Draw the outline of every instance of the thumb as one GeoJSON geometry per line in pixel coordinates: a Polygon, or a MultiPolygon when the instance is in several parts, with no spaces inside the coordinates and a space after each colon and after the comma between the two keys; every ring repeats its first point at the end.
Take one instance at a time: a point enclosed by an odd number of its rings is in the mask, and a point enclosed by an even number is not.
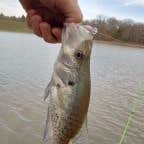
{"type": "Polygon", "coordinates": [[[67,3],[67,7],[60,9],[63,10],[65,17],[66,17],[65,22],[68,23],[80,23],[82,21],[83,17],[81,10],[77,2],[78,1],[70,1],[70,3],[67,3]]]}
{"type": "Polygon", "coordinates": [[[45,6],[49,8],[54,8],[56,1],[57,0],[40,0],[41,3],[45,6]]]}

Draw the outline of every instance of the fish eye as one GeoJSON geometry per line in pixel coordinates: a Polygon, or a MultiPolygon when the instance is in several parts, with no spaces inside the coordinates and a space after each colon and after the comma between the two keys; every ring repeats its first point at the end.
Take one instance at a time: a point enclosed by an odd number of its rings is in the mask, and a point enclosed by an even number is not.
{"type": "Polygon", "coordinates": [[[82,60],[84,57],[84,55],[82,51],[77,51],[75,54],[75,58],[79,60],[82,60]]]}
{"type": "Polygon", "coordinates": [[[68,85],[70,86],[74,86],[75,83],[74,82],[70,80],[69,82],[68,80],[68,85]]]}

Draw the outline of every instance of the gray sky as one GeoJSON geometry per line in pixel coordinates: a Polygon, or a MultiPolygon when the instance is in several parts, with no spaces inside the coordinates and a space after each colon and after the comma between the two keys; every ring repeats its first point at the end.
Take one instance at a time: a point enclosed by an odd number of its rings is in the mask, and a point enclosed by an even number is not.
{"type": "MultiPolygon", "coordinates": [[[[118,18],[119,19],[125,19],[129,18],[139,22],[144,22],[144,0],[78,0],[84,16],[84,19],[92,19],[96,18],[97,15],[101,14],[107,16],[113,16],[118,18]]],[[[1,0],[0,3],[0,13],[4,13],[6,15],[10,16],[14,15],[16,16],[20,16],[25,13],[20,4],[18,0],[1,0]]]]}

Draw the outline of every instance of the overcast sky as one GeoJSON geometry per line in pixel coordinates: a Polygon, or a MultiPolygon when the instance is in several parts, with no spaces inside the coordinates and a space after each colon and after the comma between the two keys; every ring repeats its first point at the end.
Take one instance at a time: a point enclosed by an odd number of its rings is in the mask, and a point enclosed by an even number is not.
{"type": "MultiPolygon", "coordinates": [[[[125,19],[129,18],[139,22],[144,22],[144,0],[78,0],[84,16],[84,19],[92,19],[96,18],[97,15],[101,14],[107,16],[112,16],[116,17],[120,19],[125,19]]],[[[25,13],[20,4],[18,0],[0,0],[0,13],[4,13],[6,15],[10,16],[14,15],[16,16],[20,16],[25,13]]]]}

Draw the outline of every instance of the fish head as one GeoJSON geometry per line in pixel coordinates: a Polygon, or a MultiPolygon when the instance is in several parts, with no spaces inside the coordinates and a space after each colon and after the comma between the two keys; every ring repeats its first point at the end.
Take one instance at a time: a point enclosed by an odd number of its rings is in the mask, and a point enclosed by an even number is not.
{"type": "Polygon", "coordinates": [[[90,58],[92,45],[92,41],[93,37],[92,33],[83,26],[78,24],[66,24],[63,29],[62,34],[62,44],[63,60],[64,64],[66,64],[74,68],[75,67],[79,67],[87,63],[90,58]]]}

